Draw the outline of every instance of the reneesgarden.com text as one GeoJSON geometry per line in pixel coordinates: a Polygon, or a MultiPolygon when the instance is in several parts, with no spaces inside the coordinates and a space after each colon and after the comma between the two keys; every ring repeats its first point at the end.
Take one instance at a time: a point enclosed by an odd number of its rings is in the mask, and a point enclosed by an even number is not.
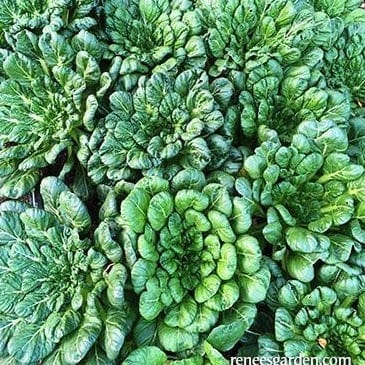
{"type": "Polygon", "coordinates": [[[231,357],[230,365],[235,365],[351,365],[352,363],[350,357],[326,357],[322,358],[314,357],[305,357],[301,356],[293,357],[283,357],[278,356],[274,357],[231,357]]]}

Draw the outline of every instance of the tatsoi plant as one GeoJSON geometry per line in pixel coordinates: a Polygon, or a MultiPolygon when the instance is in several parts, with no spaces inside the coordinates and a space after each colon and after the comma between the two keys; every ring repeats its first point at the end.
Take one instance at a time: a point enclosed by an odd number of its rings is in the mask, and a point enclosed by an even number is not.
{"type": "Polygon", "coordinates": [[[281,356],[349,356],[355,365],[365,365],[365,11],[361,0],[28,0],[0,0],[0,365],[229,365],[231,356],[274,357],[281,356]]]}
{"type": "Polygon", "coordinates": [[[175,1],[162,0],[154,1],[144,0],[140,1],[122,0],[106,0],[105,4],[106,22],[106,30],[111,40],[109,48],[118,58],[116,58],[120,64],[120,84],[125,90],[129,90],[136,86],[140,76],[154,72],[166,72],[170,74],[176,74],[180,69],[204,68],[207,57],[203,39],[200,35],[202,27],[198,14],[198,9],[194,8],[191,1],[175,1]]]}
{"type": "MultiPolygon", "coordinates": [[[[218,78],[209,84],[209,77],[205,72],[195,69],[182,72],[176,79],[163,73],[156,73],[149,79],[142,77],[134,94],[119,90],[110,96],[111,112],[94,132],[88,144],[91,155],[87,162],[90,177],[98,184],[106,179],[112,180],[133,179],[138,172],[148,174],[155,173],[167,178],[181,168],[219,169],[229,156],[236,122],[238,118],[237,108],[229,106],[234,91],[232,83],[224,78],[218,78]]],[[[88,152],[85,145],[79,154],[86,159],[88,152]]]]}
{"type": "Polygon", "coordinates": [[[252,208],[249,202],[251,192],[246,180],[236,179],[235,197],[231,195],[225,186],[217,183],[207,183],[203,173],[193,169],[186,169],[178,173],[171,182],[157,177],[141,179],[121,204],[121,215],[117,220],[123,227],[125,254],[130,258],[131,280],[134,292],[139,295],[139,310],[141,319],[136,328],[137,341],[142,342],[149,332],[146,327],[156,327],[156,335],[162,347],[168,351],[179,352],[192,349],[201,343],[205,337],[216,349],[226,351],[232,348],[252,322],[256,312],[254,304],[264,299],[270,279],[270,273],[261,260],[261,249],[258,241],[253,237],[246,234],[251,224],[250,213],[252,208]],[[229,330],[234,325],[234,331],[229,330]]]}
{"type": "Polygon", "coordinates": [[[75,159],[75,147],[78,143],[78,139],[88,130],[92,130],[94,125],[94,117],[98,107],[98,99],[102,98],[111,82],[109,74],[102,75],[99,64],[104,48],[103,43],[98,41],[97,37],[86,28],[66,36],[51,29],[47,30],[39,37],[30,30],[23,30],[13,35],[8,35],[11,49],[3,49],[1,53],[0,77],[0,116],[1,120],[0,135],[0,167],[1,195],[13,198],[17,198],[29,192],[38,182],[41,170],[53,164],[64,165],[64,171],[60,171],[61,176],[69,171],[75,159]]]}
{"type": "MultiPolygon", "coordinates": [[[[232,0],[227,2],[220,0],[198,0],[202,23],[209,29],[207,42],[209,54],[214,63],[208,70],[211,75],[216,76],[227,71],[234,77],[248,71],[245,67],[254,65],[259,68],[261,62],[266,63],[270,58],[275,59],[285,65],[298,61],[308,47],[314,35],[313,31],[316,25],[311,7],[304,1],[280,1],[270,2],[249,0],[244,2],[232,0]]],[[[268,82],[267,86],[275,85],[275,75],[261,73],[262,78],[268,82]]]]}
{"type": "Polygon", "coordinates": [[[365,327],[364,307],[364,267],[356,261],[356,252],[350,260],[351,264],[333,265],[327,264],[321,265],[316,273],[317,284],[293,280],[286,280],[279,266],[271,261],[267,261],[272,275],[272,279],[265,302],[265,317],[267,322],[263,326],[257,319],[253,325],[251,333],[246,333],[242,339],[242,346],[238,353],[242,356],[257,355],[264,357],[274,357],[280,354],[291,357],[300,356],[310,356],[320,358],[342,356],[352,359],[355,364],[362,364],[364,360],[364,331],[365,327]]]}
{"type": "Polygon", "coordinates": [[[109,362],[117,358],[133,320],[133,313],[124,299],[123,286],[127,278],[126,268],[119,262],[122,253],[120,248],[101,224],[97,229],[93,240],[84,237],[90,228],[90,217],[83,203],[60,181],[55,178],[48,178],[42,181],[41,192],[44,202],[44,210],[15,204],[11,202],[3,203],[0,215],[0,257],[1,265],[0,288],[1,299],[0,304],[1,337],[0,358],[5,359],[14,359],[17,364],[34,365],[40,361],[44,364],[89,364],[99,358],[109,362]]]}
{"type": "Polygon", "coordinates": [[[245,160],[244,169],[253,180],[254,197],[266,210],[267,223],[263,228],[262,232],[266,240],[273,245],[273,257],[277,260],[282,260],[284,267],[291,276],[304,282],[311,282],[314,278],[313,264],[319,260],[332,264],[346,262],[349,258],[355,244],[353,232],[347,231],[338,232],[337,227],[353,224],[359,225],[363,220],[364,197],[362,191],[364,180],[364,166],[351,163],[349,156],[338,151],[345,150],[349,144],[344,131],[332,123],[303,122],[299,127],[291,145],[287,147],[281,144],[276,131],[260,127],[259,136],[263,141],[253,154],[245,160]],[[320,128],[324,129],[321,135],[317,134],[320,128]]]}
{"type": "Polygon", "coordinates": [[[355,364],[362,364],[365,360],[364,338],[365,332],[364,292],[358,298],[349,296],[345,299],[339,299],[335,290],[324,286],[319,286],[311,290],[309,286],[297,281],[290,281],[279,290],[278,296],[281,306],[275,312],[275,337],[282,345],[285,356],[297,356],[301,354],[305,356],[315,356],[319,358],[331,356],[343,356],[352,358],[355,364]]]}
{"type": "Polygon", "coordinates": [[[364,37],[365,37],[365,23],[357,23],[349,25],[333,47],[325,53],[325,59],[329,65],[327,76],[329,81],[329,84],[348,91],[352,96],[353,102],[360,102],[365,100],[365,84],[364,80],[365,76],[365,68],[363,62],[365,55],[364,37]],[[348,49],[346,45],[350,43],[350,47],[348,49]]]}
{"type": "Polygon", "coordinates": [[[250,92],[245,90],[240,94],[239,99],[241,110],[240,122],[243,134],[250,137],[257,134],[260,125],[264,125],[274,129],[278,132],[282,142],[289,144],[298,127],[303,122],[314,120],[321,122],[331,121],[341,127],[346,128],[350,115],[350,101],[344,94],[324,87],[321,74],[317,72],[315,65],[323,61],[323,52],[315,49],[301,65],[288,67],[280,82],[281,69],[279,63],[271,60],[266,67],[271,75],[273,72],[280,73],[274,91],[268,89],[267,82],[263,78],[261,86],[255,80],[261,77],[263,65],[258,66],[252,71],[254,91],[250,92]]]}

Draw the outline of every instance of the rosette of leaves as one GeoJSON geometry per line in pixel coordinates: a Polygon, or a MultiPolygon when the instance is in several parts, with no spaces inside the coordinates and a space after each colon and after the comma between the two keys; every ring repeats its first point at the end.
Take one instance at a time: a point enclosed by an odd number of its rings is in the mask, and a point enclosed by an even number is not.
{"type": "Polygon", "coordinates": [[[281,288],[278,298],[282,306],[275,311],[275,339],[283,348],[284,356],[315,356],[319,358],[334,356],[349,357],[354,364],[363,364],[365,360],[364,342],[365,338],[365,294],[364,290],[358,297],[350,296],[343,300],[339,299],[335,290],[325,286],[318,286],[313,289],[308,285],[295,280],[291,280],[281,288]]]}
{"type": "Polygon", "coordinates": [[[364,18],[364,12],[360,8],[363,3],[362,0],[351,0],[344,2],[340,0],[336,0],[332,1],[328,0],[311,0],[311,2],[317,11],[325,12],[329,16],[332,18],[340,18],[344,19],[348,24],[354,19],[364,18]]]}
{"type": "Polygon", "coordinates": [[[79,138],[94,127],[94,118],[99,102],[112,82],[109,74],[101,72],[99,65],[103,53],[104,47],[94,34],[87,30],[82,30],[78,33],[65,35],[52,31],[45,31],[40,37],[29,31],[21,31],[12,38],[13,51],[4,52],[0,68],[3,78],[0,84],[0,166],[1,196],[17,198],[29,192],[38,181],[43,169],[56,163],[61,171],[59,176],[64,176],[71,168],[74,162],[79,138]]]}
{"type": "Polygon", "coordinates": [[[62,28],[75,31],[76,30],[87,29],[99,23],[95,18],[97,14],[97,5],[98,1],[90,0],[59,0],[50,2],[46,2],[41,0],[31,0],[26,2],[19,0],[12,1],[8,0],[2,0],[0,4],[0,47],[9,47],[6,43],[10,37],[21,31],[26,29],[34,31],[46,27],[50,30],[56,31],[62,28]]]}
{"type": "Polygon", "coordinates": [[[48,23],[50,12],[50,8],[48,7],[46,2],[37,0],[30,1],[26,3],[18,0],[14,1],[6,0],[2,0],[0,4],[0,47],[6,47],[6,37],[23,29],[32,29],[41,28],[48,23]]]}
{"type": "Polygon", "coordinates": [[[331,120],[341,127],[347,128],[351,109],[350,101],[347,94],[327,88],[325,80],[320,70],[323,63],[323,52],[320,48],[316,48],[302,57],[300,61],[293,65],[284,68],[281,63],[273,59],[251,60],[246,63],[247,76],[245,90],[241,92],[239,99],[241,114],[241,126],[243,134],[249,137],[256,136],[258,127],[264,124],[276,130],[283,142],[289,143],[301,122],[310,120],[325,121],[331,120]]]}
{"type": "Polygon", "coordinates": [[[11,201],[2,203],[0,217],[0,294],[0,335],[1,339],[0,352],[1,364],[11,359],[17,364],[32,365],[41,363],[47,365],[95,364],[100,363],[112,365],[118,356],[126,335],[131,328],[134,316],[133,312],[125,302],[123,286],[127,277],[126,269],[120,262],[122,250],[114,240],[106,224],[101,223],[95,232],[93,239],[87,238],[92,223],[85,205],[59,180],[50,176],[41,182],[41,194],[44,204],[44,209],[27,207],[23,204],[11,201]]]}
{"type": "Polygon", "coordinates": [[[352,239],[353,250],[348,260],[342,263],[329,263],[321,265],[316,273],[317,280],[320,285],[331,286],[336,292],[340,299],[344,299],[350,296],[359,296],[365,289],[365,252],[364,248],[365,242],[365,229],[364,222],[354,218],[349,224],[342,228],[343,232],[348,238],[348,240],[352,239]]]}
{"type": "Polygon", "coordinates": [[[152,169],[154,173],[167,177],[182,168],[219,169],[230,156],[231,148],[237,117],[237,110],[229,104],[233,94],[233,85],[226,79],[221,77],[209,83],[207,74],[200,70],[192,69],[181,73],[175,78],[163,73],[156,73],[150,78],[141,78],[137,89],[133,94],[123,91],[114,92],[110,97],[111,111],[101,123],[101,126],[94,131],[88,143],[80,153],[86,156],[91,153],[87,166],[89,175],[96,184],[106,179],[114,181],[131,179],[138,173],[150,174],[152,169]]]}
{"type": "Polygon", "coordinates": [[[209,70],[209,74],[215,76],[230,72],[233,78],[238,81],[242,76],[242,72],[249,61],[265,62],[271,57],[284,65],[299,61],[303,53],[309,46],[314,34],[315,23],[312,8],[304,2],[296,2],[288,0],[272,1],[248,1],[232,0],[228,1],[218,0],[200,0],[197,5],[202,15],[202,20],[208,29],[207,41],[209,49],[209,55],[214,63],[209,70]]]}
{"type": "Polygon", "coordinates": [[[121,205],[121,214],[117,221],[123,228],[122,240],[128,265],[131,271],[131,283],[134,291],[139,297],[139,312],[141,316],[134,329],[134,338],[138,347],[157,345],[161,348],[173,353],[179,358],[191,354],[198,354],[203,341],[207,340],[214,349],[220,351],[230,350],[249,327],[256,315],[255,303],[262,301],[265,297],[270,279],[270,272],[262,262],[262,255],[259,241],[246,233],[251,225],[251,216],[253,208],[250,185],[245,178],[237,178],[235,186],[235,193],[230,194],[224,185],[217,183],[207,183],[203,173],[194,169],[183,169],[170,181],[156,177],[144,178],[137,183],[121,205]]]}
{"type": "Polygon", "coordinates": [[[316,122],[303,122],[294,136],[291,145],[287,147],[282,145],[276,132],[262,125],[259,131],[259,138],[263,141],[254,154],[246,158],[243,169],[253,181],[253,197],[262,207],[266,207],[266,223],[262,231],[265,238],[273,247],[273,259],[281,260],[284,268],[292,277],[307,282],[313,281],[315,275],[313,266],[319,259],[330,264],[338,264],[347,261],[355,245],[353,237],[345,231],[339,232],[337,227],[345,227],[353,221],[363,222],[364,197],[362,192],[364,180],[364,166],[351,163],[349,155],[336,151],[346,150],[348,145],[346,133],[331,122],[316,122]]]}
{"type": "MultiPolygon", "coordinates": [[[[335,88],[343,89],[348,91],[352,97],[353,101],[361,104],[365,103],[365,67],[363,62],[365,55],[365,22],[352,23],[347,26],[341,36],[331,49],[325,53],[325,62],[326,60],[325,75],[328,80],[328,84],[335,88]]],[[[365,21],[365,10],[360,10],[363,14],[365,21]]]]}
{"type": "Polygon", "coordinates": [[[133,88],[141,75],[147,75],[157,72],[165,72],[174,74],[178,71],[197,67],[203,68],[207,59],[204,41],[200,35],[202,26],[196,11],[191,1],[145,0],[109,0],[105,2],[106,24],[106,30],[111,40],[109,48],[116,56],[121,56],[120,79],[122,87],[127,91],[133,88]]]}

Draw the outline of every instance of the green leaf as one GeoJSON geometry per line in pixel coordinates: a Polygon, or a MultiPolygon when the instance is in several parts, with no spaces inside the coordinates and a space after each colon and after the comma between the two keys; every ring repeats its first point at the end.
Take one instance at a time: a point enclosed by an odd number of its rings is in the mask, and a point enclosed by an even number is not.
{"type": "Polygon", "coordinates": [[[361,8],[357,9],[356,9],[346,14],[345,15],[344,20],[346,24],[350,25],[355,23],[364,22],[365,22],[365,15],[363,9],[359,9],[361,8]]]}
{"type": "Polygon", "coordinates": [[[354,241],[349,237],[339,234],[333,234],[329,236],[330,240],[329,254],[325,261],[326,263],[331,264],[336,264],[341,262],[345,262],[349,259],[352,249],[354,245],[354,241]]]}
{"type": "Polygon", "coordinates": [[[38,324],[27,324],[20,322],[15,328],[15,330],[8,344],[8,350],[10,355],[15,359],[21,363],[28,364],[35,363],[47,356],[55,347],[56,344],[51,341],[49,341],[45,335],[44,328],[38,324]]]}
{"type": "Polygon", "coordinates": [[[199,305],[197,310],[197,314],[192,324],[187,328],[185,329],[195,332],[203,333],[208,331],[217,323],[219,316],[219,312],[211,309],[204,304],[200,305],[199,305]]]}
{"type": "Polygon", "coordinates": [[[63,220],[68,224],[76,229],[81,232],[87,232],[91,226],[91,218],[85,205],[75,194],[67,191],[62,191],[59,196],[59,211],[63,220]]]}
{"type": "Polygon", "coordinates": [[[353,196],[355,196],[357,200],[364,202],[365,200],[365,175],[362,175],[361,177],[355,180],[351,181],[347,184],[348,189],[348,193],[353,196]]]}
{"type": "Polygon", "coordinates": [[[228,106],[230,100],[233,94],[234,90],[232,83],[228,80],[224,78],[218,78],[213,81],[211,85],[211,91],[217,101],[223,106],[228,106]]]}
{"type": "Polygon", "coordinates": [[[155,339],[157,338],[157,322],[159,321],[148,321],[141,317],[139,317],[138,320],[133,329],[133,336],[138,346],[141,347],[145,346],[152,345],[155,343],[155,339]]]}
{"type": "Polygon", "coordinates": [[[248,179],[241,177],[237,178],[236,178],[234,183],[236,191],[243,197],[247,198],[248,200],[252,200],[252,191],[251,184],[248,179]]]}
{"type": "Polygon", "coordinates": [[[200,137],[198,137],[188,142],[187,142],[185,150],[183,152],[180,162],[183,167],[186,168],[204,169],[211,161],[212,157],[212,153],[210,150],[206,140],[200,137]]]}
{"type": "Polygon", "coordinates": [[[330,215],[324,215],[324,216],[318,219],[313,221],[308,224],[308,229],[315,232],[322,233],[326,232],[332,225],[332,219],[330,215]]]}
{"type": "Polygon", "coordinates": [[[226,188],[218,184],[212,183],[207,185],[207,186],[201,191],[209,197],[210,203],[210,208],[218,211],[229,217],[232,215],[232,203],[231,198],[226,188]]]}
{"type": "Polygon", "coordinates": [[[321,154],[317,153],[312,153],[308,155],[296,166],[296,172],[299,174],[307,174],[311,176],[315,174],[321,167],[323,163],[323,158],[321,154]]]}
{"type": "Polygon", "coordinates": [[[104,50],[105,52],[105,47],[99,42],[97,37],[92,33],[82,29],[80,32],[75,35],[72,39],[72,47],[76,52],[81,51],[85,51],[97,59],[101,58],[104,50]]]}
{"type": "Polygon", "coordinates": [[[164,349],[168,351],[175,352],[179,352],[187,350],[192,348],[199,343],[199,334],[194,332],[190,332],[182,328],[175,327],[177,328],[170,327],[165,324],[161,322],[158,328],[158,337],[161,344],[164,349]]]}
{"type": "Polygon", "coordinates": [[[220,257],[217,264],[217,273],[219,277],[223,280],[228,280],[232,278],[235,273],[237,265],[237,258],[235,246],[227,243],[222,245],[220,253],[220,257]]]}
{"type": "Polygon", "coordinates": [[[284,308],[279,308],[276,310],[275,317],[275,337],[277,340],[282,342],[292,338],[295,337],[295,328],[292,317],[291,316],[289,311],[284,308]]]}
{"type": "Polygon", "coordinates": [[[173,307],[166,313],[164,321],[168,326],[172,327],[176,327],[185,328],[192,324],[195,319],[197,315],[198,306],[196,302],[191,298],[187,298],[182,302],[173,307]]]}
{"type": "Polygon", "coordinates": [[[289,246],[293,251],[307,253],[318,252],[322,252],[327,250],[330,246],[330,242],[327,237],[323,236],[316,235],[309,231],[304,228],[296,227],[291,227],[286,230],[286,240],[289,246]]]}
{"type": "Polygon", "coordinates": [[[8,76],[10,78],[17,81],[22,84],[28,85],[40,75],[43,74],[42,73],[38,65],[30,59],[20,53],[13,53],[6,58],[2,66],[5,72],[8,76]]]}
{"type": "Polygon", "coordinates": [[[251,178],[255,180],[261,178],[266,167],[266,162],[264,158],[264,157],[257,155],[253,155],[248,157],[245,161],[244,165],[245,169],[251,178]]]}
{"type": "Polygon", "coordinates": [[[107,297],[111,305],[116,308],[121,308],[124,304],[124,286],[126,282],[127,278],[127,271],[123,265],[119,263],[113,265],[110,271],[104,276],[107,286],[108,284],[107,291],[107,297]]]}
{"type": "Polygon", "coordinates": [[[166,354],[157,347],[153,346],[145,346],[147,347],[142,347],[135,350],[131,353],[129,355],[122,363],[122,365],[129,365],[144,364],[165,365],[167,358],[166,354]]]}
{"type": "Polygon", "coordinates": [[[365,223],[365,202],[361,202],[357,207],[356,212],[356,218],[362,222],[365,223]]]}
{"type": "Polygon", "coordinates": [[[161,312],[164,308],[164,306],[160,299],[161,292],[158,290],[150,290],[143,292],[140,297],[139,306],[140,313],[144,319],[151,321],[154,320],[161,312]]]}
{"type": "Polygon", "coordinates": [[[66,338],[62,344],[64,360],[67,363],[74,365],[78,364],[86,355],[91,348],[96,342],[101,332],[102,328],[102,321],[94,315],[86,314],[82,323],[79,329],[66,338]]]}
{"type": "Polygon", "coordinates": [[[204,278],[203,278],[199,284],[195,289],[194,294],[195,300],[199,303],[203,303],[205,302],[216,294],[221,284],[221,280],[217,275],[213,274],[209,276],[204,278]]]}
{"type": "Polygon", "coordinates": [[[40,192],[42,196],[44,204],[45,210],[49,211],[53,213],[57,213],[59,204],[59,197],[62,192],[66,192],[70,190],[62,180],[52,176],[42,179],[40,186],[40,192]]]}
{"type": "Polygon", "coordinates": [[[328,255],[328,253],[317,253],[307,254],[294,252],[290,252],[286,260],[286,264],[288,273],[294,278],[307,283],[313,280],[315,275],[313,266],[315,262],[317,262],[320,258],[325,259],[328,255]]]}
{"type": "Polygon", "coordinates": [[[208,213],[208,218],[212,225],[212,232],[218,236],[222,242],[230,243],[234,243],[236,240],[236,236],[231,227],[226,215],[218,211],[214,210],[210,210],[208,213]]]}
{"type": "Polygon", "coordinates": [[[289,280],[281,287],[278,293],[278,299],[281,304],[286,308],[290,310],[296,310],[300,308],[302,299],[304,295],[308,293],[310,289],[309,285],[297,280],[289,280]]]}
{"type": "Polygon", "coordinates": [[[55,218],[52,214],[40,209],[34,208],[29,208],[20,214],[21,221],[24,223],[28,236],[33,236],[43,237],[42,231],[46,231],[53,226],[57,225],[57,222],[55,218]]]}
{"type": "Polygon", "coordinates": [[[205,175],[200,170],[188,168],[177,173],[173,178],[171,182],[171,186],[172,190],[176,192],[183,189],[194,190],[198,191],[202,190],[206,183],[205,175]]]}
{"type": "Polygon", "coordinates": [[[139,258],[134,264],[131,271],[131,278],[134,291],[138,294],[142,292],[144,289],[148,280],[154,276],[156,269],[156,263],[148,260],[139,258]]]}
{"type": "Polygon", "coordinates": [[[335,226],[339,226],[344,224],[348,222],[353,216],[354,210],[354,203],[353,199],[350,195],[344,194],[330,201],[328,205],[321,207],[321,213],[325,214],[331,217],[332,221],[335,226]]]}
{"type": "Polygon", "coordinates": [[[246,233],[252,225],[252,220],[253,202],[248,202],[245,197],[241,198],[235,197],[233,199],[233,211],[231,219],[232,221],[231,225],[235,232],[238,234],[246,233]]]}
{"type": "Polygon", "coordinates": [[[185,224],[189,227],[190,226],[195,226],[198,231],[201,232],[206,232],[210,231],[211,227],[211,225],[209,221],[203,213],[199,212],[196,211],[192,209],[188,209],[187,211],[186,209],[184,216],[185,220],[185,224]]]}
{"type": "Polygon", "coordinates": [[[341,153],[331,153],[325,160],[323,167],[324,174],[318,179],[318,183],[324,183],[331,180],[350,181],[358,179],[364,172],[364,167],[360,165],[351,164],[349,156],[341,153]]]}
{"type": "Polygon", "coordinates": [[[291,226],[295,226],[296,224],[296,219],[293,217],[285,206],[280,204],[277,204],[275,207],[278,211],[281,217],[287,225],[291,226]]]}
{"type": "Polygon", "coordinates": [[[39,42],[39,47],[42,53],[44,59],[48,66],[48,67],[52,68],[54,66],[67,66],[73,61],[75,54],[72,48],[67,40],[63,36],[58,33],[51,31],[53,32],[46,32],[40,37],[39,42]]]}
{"type": "Polygon", "coordinates": [[[206,306],[213,310],[221,312],[226,310],[232,307],[236,303],[239,298],[239,288],[236,282],[230,279],[229,281],[222,283],[218,291],[215,295],[205,302],[206,306]]]}
{"type": "Polygon", "coordinates": [[[135,189],[136,188],[145,190],[148,194],[152,196],[164,191],[169,191],[169,182],[166,180],[162,178],[155,176],[152,178],[143,178],[138,181],[135,185],[135,189]]]}
{"type": "Polygon", "coordinates": [[[265,267],[261,267],[257,272],[250,274],[238,274],[240,289],[241,299],[246,302],[251,303],[259,303],[265,299],[270,282],[271,275],[269,269],[265,267]]]}
{"type": "Polygon", "coordinates": [[[146,237],[146,235],[145,234],[138,236],[138,241],[137,243],[138,247],[138,251],[142,257],[148,261],[158,262],[159,255],[156,249],[156,244],[155,240],[151,239],[151,237],[146,237]]]}
{"type": "Polygon", "coordinates": [[[353,219],[351,222],[350,227],[351,225],[351,232],[353,237],[358,241],[364,244],[365,242],[365,231],[362,227],[360,222],[357,220],[353,219]]]}
{"type": "Polygon", "coordinates": [[[229,310],[229,313],[224,315],[222,324],[214,328],[210,333],[207,340],[212,346],[220,351],[228,351],[232,349],[242,337],[247,329],[251,326],[256,316],[257,311],[255,306],[250,304],[240,303],[229,310]]]}
{"type": "Polygon", "coordinates": [[[202,356],[200,355],[195,355],[195,356],[187,358],[180,360],[175,360],[171,362],[171,365],[204,365],[204,361],[202,356]]]}
{"type": "Polygon", "coordinates": [[[141,170],[153,168],[153,162],[149,154],[138,148],[132,148],[128,151],[127,156],[127,165],[133,169],[141,170]]]}
{"type": "Polygon", "coordinates": [[[309,354],[311,350],[312,345],[310,342],[303,340],[292,340],[290,339],[284,342],[284,355],[292,357],[299,356],[302,354],[309,354]]]}
{"type": "Polygon", "coordinates": [[[217,350],[211,345],[210,345],[208,341],[204,341],[203,346],[204,346],[204,350],[206,354],[207,357],[212,365],[229,365],[229,361],[217,350]]]}
{"type": "MultiPolygon", "coordinates": [[[[93,346],[93,347],[89,352],[87,356],[83,361],[82,364],[93,365],[115,365],[115,361],[109,359],[105,353],[97,346],[93,346]]],[[[61,363],[50,363],[46,362],[48,363],[44,363],[44,365],[63,365],[61,361],[61,363]]]]}
{"type": "Polygon", "coordinates": [[[243,235],[238,238],[235,245],[237,249],[237,260],[238,268],[240,272],[248,274],[252,274],[258,271],[261,265],[261,260],[262,256],[261,249],[259,243],[255,237],[247,235],[243,235]]]}
{"type": "Polygon", "coordinates": [[[4,180],[0,189],[0,196],[3,196],[14,199],[18,199],[28,193],[34,188],[37,183],[39,179],[39,171],[35,170],[31,170],[24,172],[16,171],[4,180]]]}
{"type": "Polygon", "coordinates": [[[203,211],[208,208],[209,204],[209,199],[207,195],[201,192],[193,190],[188,190],[184,189],[177,192],[175,196],[175,203],[177,212],[181,214],[187,210],[187,209],[191,208],[197,211],[203,211]]]}
{"type": "Polygon", "coordinates": [[[116,263],[120,261],[123,255],[122,247],[112,238],[110,230],[108,224],[105,222],[101,222],[94,232],[94,238],[95,246],[102,251],[109,260],[116,263]]]}
{"type": "Polygon", "coordinates": [[[84,51],[77,52],[76,61],[76,72],[82,76],[84,80],[87,85],[93,85],[99,82],[101,74],[98,62],[94,58],[84,51]]]}
{"type": "Polygon", "coordinates": [[[145,225],[147,221],[147,212],[150,200],[149,194],[145,191],[137,188],[133,190],[127,197],[127,198],[122,201],[121,206],[121,217],[124,223],[131,228],[134,232],[139,233],[143,233],[145,225]]]}
{"type": "Polygon", "coordinates": [[[326,309],[336,302],[337,298],[336,292],[333,290],[327,287],[322,286],[318,286],[310,293],[303,297],[302,301],[302,305],[307,306],[326,309]]]}
{"type": "Polygon", "coordinates": [[[107,357],[111,360],[115,360],[118,356],[123,345],[126,337],[129,333],[132,327],[133,321],[134,316],[132,315],[130,310],[116,310],[112,309],[108,311],[107,316],[105,320],[105,331],[104,344],[105,350],[107,357]]]}
{"type": "Polygon", "coordinates": [[[25,239],[25,233],[20,219],[18,214],[14,212],[2,212],[0,215],[0,245],[13,245],[19,242],[23,242],[25,239]]]}
{"type": "Polygon", "coordinates": [[[160,192],[152,197],[149,203],[147,214],[148,220],[154,230],[158,231],[165,226],[168,218],[174,209],[174,204],[173,197],[167,192],[160,192]]]}

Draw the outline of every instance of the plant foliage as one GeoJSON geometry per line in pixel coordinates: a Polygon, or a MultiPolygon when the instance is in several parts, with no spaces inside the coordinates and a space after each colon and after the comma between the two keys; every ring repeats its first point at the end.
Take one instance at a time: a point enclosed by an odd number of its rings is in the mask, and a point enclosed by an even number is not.
{"type": "Polygon", "coordinates": [[[80,0],[20,1],[0,0],[0,363],[11,365],[167,365],[228,365],[230,356],[348,356],[355,365],[365,364],[365,13],[360,0],[80,0]]]}

